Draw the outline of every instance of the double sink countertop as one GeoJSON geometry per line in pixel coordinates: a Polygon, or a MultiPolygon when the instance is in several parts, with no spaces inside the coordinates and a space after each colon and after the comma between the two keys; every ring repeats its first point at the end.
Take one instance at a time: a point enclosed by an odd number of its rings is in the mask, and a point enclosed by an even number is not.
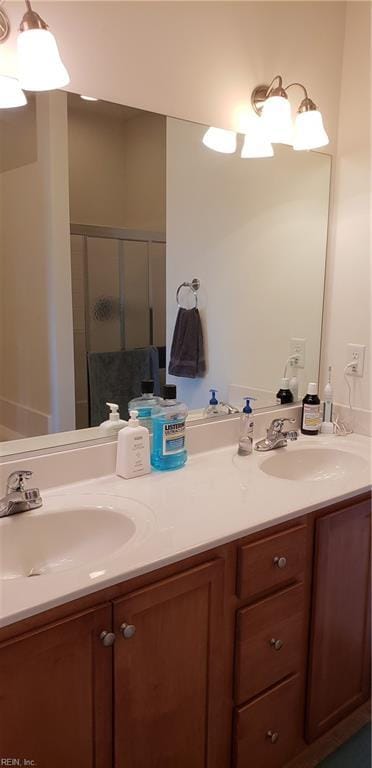
{"type": "Polygon", "coordinates": [[[40,509],[0,519],[0,621],[3,626],[112,585],[312,511],[325,505],[349,498],[369,490],[371,438],[354,434],[346,437],[327,436],[303,437],[285,447],[264,453],[254,452],[248,457],[238,457],[236,445],[193,455],[182,469],[172,472],[155,472],[140,478],[127,480],[111,475],[42,491],[43,505],[40,509]]]}

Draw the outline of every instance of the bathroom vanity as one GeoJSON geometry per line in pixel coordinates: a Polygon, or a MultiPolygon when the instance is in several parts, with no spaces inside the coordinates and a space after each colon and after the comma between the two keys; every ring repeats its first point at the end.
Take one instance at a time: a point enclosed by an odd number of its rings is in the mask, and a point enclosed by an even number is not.
{"type": "MultiPolygon", "coordinates": [[[[99,585],[100,575],[83,590],[80,570],[75,570],[75,591],[66,587],[66,573],[23,580],[23,620],[5,618],[0,633],[0,755],[34,760],[38,768],[191,768],[282,768],[311,742],[362,703],[369,694],[369,605],[370,493],[354,489],[341,500],[320,502],[321,494],[330,496],[333,480],[324,480],[328,490],[321,492],[321,483],[293,483],[264,475],[259,464],[284,454],[251,458],[235,467],[231,448],[192,457],[185,469],[164,478],[158,475],[130,482],[130,494],[145,503],[152,495],[155,527],[121,557],[122,579],[118,574],[108,586],[99,585]],[[55,601],[42,590],[53,580],[65,586],[55,601]],[[128,577],[129,568],[135,573],[132,550],[137,548],[137,576],[128,577]],[[232,532],[244,529],[238,515],[245,509],[245,536],[232,532]],[[45,603],[31,608],[32,593],[45,603]],[[181,555],[180,539],[189,555],[181,555]],[[304,494],[301,506],[298,484],[304,494]],[[151,540],[153,560],[148,555],[151,540]]],[[[114,495],[129,493],[128,485],[117,478],[104,478],[65,488],[66,493],[114,495]]],[[[54,490],[45,494],[45,510],[62,492],[54,490]]],[[[16,590],[17,579],[9,579],[4,588],[16,590]]],[[[345,480],[339,478],[337,487],[346,489],[345,480]]],[[[299,448],[287,449],[292,452],[294,464],[299,448]]],[[[20,526],[22,514],[10,522],[20,526]]]]}

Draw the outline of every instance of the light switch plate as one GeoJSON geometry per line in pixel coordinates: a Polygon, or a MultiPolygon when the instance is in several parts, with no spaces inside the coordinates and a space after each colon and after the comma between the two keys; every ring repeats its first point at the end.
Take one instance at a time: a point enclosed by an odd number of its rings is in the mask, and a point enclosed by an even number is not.
{"type": "Polygon", "coordinates": [[[296,356],[297,360],[295,361],[291,361],[291,365],[300,368],[305,368],[305,356],[306,338],[292,338],[289,345],[290,351],[290,356],[296,356]]]}
{"type": "Polygon", "coordinates": [[[348,343],[347,348],[347,363],[354,363],[353,367],[349,367],[347,370],[347,375],[359,376],[363,376],[364,370],[365,351],[366,349],[365,345],[355,344],[348,343]]]}

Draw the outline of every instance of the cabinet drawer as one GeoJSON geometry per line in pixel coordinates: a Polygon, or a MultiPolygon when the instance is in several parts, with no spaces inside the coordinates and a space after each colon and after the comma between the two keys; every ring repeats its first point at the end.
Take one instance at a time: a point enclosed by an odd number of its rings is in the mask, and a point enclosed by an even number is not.
{"type": "Polygon", "coordinates": [[[302,748],[303,695],[301,677],[296,675],[277,686],[269,692],[261,696],[250,703],[236,710],[234,729],[234,744],[235,768],[246,768],[250,766],[257,768],[281,768],[302,748]]]}
{"type": "Polygon", "coordinates": [[[306,553],[306,536],[307,530],[306,526],[302,525],[240,547],[238,558],[238,574],[237,593],[240,598],[247,599],[255,595],[268,591],[297,578],[301,577],[305,569],[306,553]]]}
{"type": "Polygon", "coordinates": [[[290,674],[300,671],[303,659],[304,639],[304,587],[302,583],[288,588],[280,593],[262,600],[256,604],[238,611],[237,620],[235,683],[235,700],[238,705],[251,698],[290,674]]]}

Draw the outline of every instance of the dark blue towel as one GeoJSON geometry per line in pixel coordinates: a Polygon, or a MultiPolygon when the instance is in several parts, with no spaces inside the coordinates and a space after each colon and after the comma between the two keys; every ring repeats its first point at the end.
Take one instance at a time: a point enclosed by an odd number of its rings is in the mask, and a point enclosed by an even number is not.
{"type": "Polygon", "coordinates": [[[107,411],[106,402],[113,402],[118,404],[121,418],[128,419],[128,403],[133,398],[141,395],[141,380],[153,378],[155,394],[160,394],[159,371],[159,359],[157,347],[146,347],[144,348],[111,352],[94,352],[88,354],[88,369],[90,405],[90,426],[97,426],[107,418],[107,411]]]}

